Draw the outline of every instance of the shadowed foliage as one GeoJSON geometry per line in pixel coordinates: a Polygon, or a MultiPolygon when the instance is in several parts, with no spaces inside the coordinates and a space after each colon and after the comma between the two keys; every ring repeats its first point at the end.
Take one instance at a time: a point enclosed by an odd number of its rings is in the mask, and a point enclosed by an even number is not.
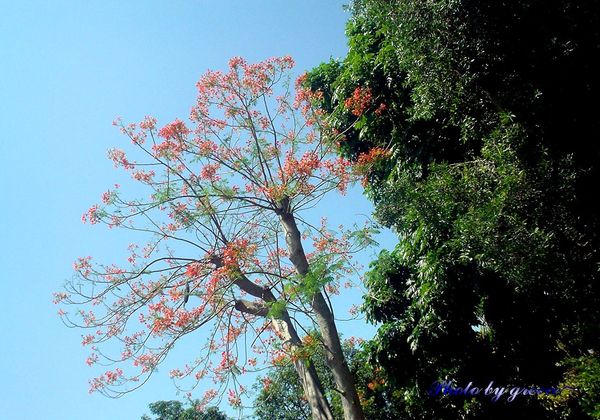
{"type": "Polygon", "coordinates": [[[371,345],[371,363],[384,369],[388,379],[402,395],[404,418],[502,418],[517,412],[529,418],[598,418],[598,394],[591,391],[590,378],[597,378],[600,316],[598,273],[600,258],[597,189],[599,182],[598,101],[600,70],[596,57],[600,51],[600,7],[598,2],[415,0],[362,0],[353,2],[347,32],[350,48],[345,60],[323,63],[309,73],[306,84],[323,92],[322,106],[333,125],[346,135],[341,146],[342,154],[364,165],[366,192],[376,205],[376,219],[397,232],[399,242],[395,249],[381,254],[368,275],[364,309],[369,319],[381,325],[371,345]],[[431,397],[426,392],[435,380],[454,380],[458,387],[471,382],[485,386],[491,381],[510,386],[550,385],[584,383],[575,391],[553,398],[521,397],[510,403],[493,403],[487,398],[431,397]],[[369,106],[360,114],[351,106],[357,93],[369,99],[369,106]]]}

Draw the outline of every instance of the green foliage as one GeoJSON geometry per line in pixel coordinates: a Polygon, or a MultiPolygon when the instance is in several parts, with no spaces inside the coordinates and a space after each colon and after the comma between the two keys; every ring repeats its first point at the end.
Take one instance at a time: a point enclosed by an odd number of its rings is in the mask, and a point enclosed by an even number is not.
{"type": "Polygon", "coordinates": [[[276,368],[264,378],[254,385],[254,389],[258,391],[258,395],[254,402],[254,418],[259,419],[286,420],[297,420],[310,419],[311,415],[310,407],[303,396],[303,390],[298,375],[291,364],[285,364],[276,368]]]}
{"type": "Polygon", "coordinates": [[[372,238],[381,232],[377,227],[366,227],[362,229],[357,229],[349,234],[348,239],[356,245],[360,249],[365,249],[372,246],[378,246],[378,242],[372,238]]]}
{"type": "MultiPolygon", "coordinates": [[[[333,281],[335,273],[342,270],[345,267],[344,260],[331,261],[331,255],[325,254],[321,254],[312,258],[310,271],[304,275],[296,275],[291,277],[291,281],[285,287],[286,292],[290,297],[294,297],[298,296],[306,302],[310,302],[314,295],[320,291],[326,285],[333,281]]],[[[285,302],[274,302],[270,304],[277,312],[282,304],[285,306],[285,302]]]]}
{"type": "Polygon", "coordinates": [[[311,261],[311,271],[302,277],[301,291],[307,300],[309,300],[327,284],[333,281],[333,274],[343,266],[343,263],[338,261],[330,264],[327,257],[317,258],[311,261]]]}
{"type": "MultiPolygon", "coordinates": [[[[278,365],[263,378],[260,378],[253,388],[259,393],[254,402],[254,418],[258,419],[281,420],[307,420],[311,419],[310,410],[297,374],[290,362],[278,365]]],[[[357,347],[347,341],[343,346],[346,359],[353,374],[366,418],[373,420],[401,419],[403,414],[399,410],[402,406],[398,404],[399,398],[383,380],[376,367],[370,363],[370,352],[367,348],[357,347]]],[[[310,356],[319,375],[322,380],[325,392],[332,404],[332,410],[336,419],[344,419],[339,394],[336,390],[331,372],[326,365],[324,354],[321,346],[314,346],[310,356]]]]}
{"type": "Polygon", "coordinates": [[[196,410],[195,405],[198,402],[193,402],[191,407],[185,408],[183,403],[175,400],[169,401],[159,401],[149,404],[150,413],[156,417],[153,418],[146,415],[142,416],[142,420],[228,420],[228,417],[218,409],[214,407],[210,407],[203,411],[196,410]]]}
{"type": "Polygon", "coordinates": [[[268,302],[267,304],[269,308],[268,316],[277,319],[281,318],[285,310],[286,306],[286,302],[284,301],[277,300],[272,302],[268,302]]]}
{"type": "MultiPolygon", "coordinates": [[[[289,420],[311,419],[311,411],[304,395],[304,391],[297,373],[290,359],[285,359],[279,363],[264,377],[260,378],[253,387],[258,394],[254,402],[254,415],[256,419],[289,420]]],[[[332,405],[332,410],[337,419],[343,419],[343,415],[340,398],[333,390],[335,386],[331,372],[327,367],[320,339],[317,333],[312,332],[305,341],[302,353],[293,356],[305,360],[310,359],[313,363],[318,375],[322,382],[325,394],[332,405]]],[[[352,357],[352,353],[347,346],[345,354],[347,360],[352,357]]]]}
{"type": "Polygon", "coordinates": [[[391,153],[367,173],[366,192],[376,205],[376,221],[397,231],[399,242],[393,252],[382,252],[366,277],[365,312],[370,321],[382,323],[369,349],[374,363],[381,366],[407,418],[502,418],[516,412],[533,419],[596,415],[596,389],[590,386],[595,370],[586,355],[600,351],[600,292],[597,281],[600,262],[600,207],[595,196],[600,180],[600,145],[596,140],[600,131],[595,99],[600,89],[600,67],[594,58],[600,51],[600,10],[594,2],[439,0],[355,0],[347,30],[350,51],[343,61],[324,63],[309,73],[306,83],[313,89],[323,91],[323,106],[331,123],[347,135],[341,151],[353,160],[377,146],[391,153]],[[427,397],[426,390],[434,380],[450,379],[483,383],[491,378],[500,383],[554,385],[560,382],[579,384],[579,396],[551,407],[539,398],[524,398],[507,406],[493,405],[486,401],[427,397]],[[371,89],[372,103],[365,113],[356,117],[344,104],[357,87],[371,89]]]}
{"type": "Polygon", "coordinates": [[[570,387],[579,392],[575,395],[581,398],[581,404],[585,412],[590,415],[595,419],[600,419],[600,359],[590,356],[584,356],[576,359],[571,359],[567,361],[566,365],[569,369],[565,377],[565,382],[560,386],[565,387],[570,387]]]}

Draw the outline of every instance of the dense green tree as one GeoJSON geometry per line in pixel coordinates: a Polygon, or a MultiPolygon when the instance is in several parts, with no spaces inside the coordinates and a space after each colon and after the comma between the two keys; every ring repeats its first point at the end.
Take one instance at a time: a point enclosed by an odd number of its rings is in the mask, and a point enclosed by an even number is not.
{"type": "Polygon", "coordinates": [[[147,415],[142,416],[142,420],[228,420],[228,417],[217,408],[215,407],[210,407],[202,411],[198,411],[195,407],[195,403],[186,408],[182,402],[174,400],[169,401],[159,401],[149,404],[150,413],[155,417],[150,417],[147,415]]]}
{"type": "MultiPolygon", "coordinates": [[[[259,419],[268,418],[274,420],[307,420],[311,418],[311,413],[307,402],[304,397],[304,392],[298,377],[293,368],[293,365],[285,363],[277,366],[264,377],[260,379],[253,387],[258,393],[254,403],[254,418],[259,419]]],[[[318,373],[322,373],[319,368],[318,373]]]]}
{"type": "Polygon", "coordinates": [[[323,92],[322,106],[332,124],[345,133],[341,151],[365,171],[367,195],[375,202],[377,220],[398,232],[399,242],[394,251],[382,253],[367,276],[366,315],[382,324],[372,345],[372,362],[380,366],[402,394],[405,418],[502,418],[517,411],[532,418],[573,418],[597,414],[598,395],[579,385],[580,394],[551,398],[522,397],[509,404],[492,403],[489,399],[432,398],[426,393],[434,380],[454,379],[458,387],[471,381],[485,385],[491,380],[508,385],[590,384],[598,375],[597,365],[600,348],[600,294],[598,280],[600,237],[597,187],[600,183],[599,108],[596,101],[600,88],[600,67],[596,59],[600,52],[600,3],[560,1],[402,0],[393,1],[363,0],[352,3],[352,17],[348,25],[349,53],[343,61],[324,63],[309,73],[306,84],[323,92]]]}

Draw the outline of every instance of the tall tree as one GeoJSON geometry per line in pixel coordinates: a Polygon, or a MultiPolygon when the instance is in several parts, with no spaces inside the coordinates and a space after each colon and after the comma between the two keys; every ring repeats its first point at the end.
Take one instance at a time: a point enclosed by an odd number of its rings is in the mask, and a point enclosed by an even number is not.
{"type": "Polygon", "coordinates": [[[158,129],[156,119],[148,117],[138,124],[116,123],[137,149],[135,158],[118,149],[108,152],[111,159],[147,188],[149,195],[141,199],[123,199],[118,186],[102,195],[103,205],[93,205],[83,217],[85,221],[152,235],[146,246],[131,245],[128,267],[92,264],[91,257],[80,258],[75,264],[77,275],[55,299],[78,307],[74,314],[62,313],[66,324],[90,329],[82,344],[93,346],[89,364],[99,361],[130,362],[140,370],[127,375],[120,367],[91,381],[91,389],[113,395],[128,391],[120,387],[132,382],[135,388],[142,385],[179,339],[201,328],[210,331],[203,352],[192,362],[171,372],[173,378],[190,378],[196,382],[209,375],[221,386],[207,393],[200,406],[227,389],[231,405],[239,406],[244,389],[237,381],[237,375],[284,356],[292,359],[314,418],[332,420],[331,410],[314,367],[302,341],[302,332],[316,327],[341,400],[346,420],[364,418],[352,377],[343,354],[328,294],[337,293],[340,279],[352,274],[351,254],[363,246],[368,228],[352,233],[335,233],[328,230],[324,218],[320,225],[304,218],[305,209],[314,207],[323,196],[337,189],[344,193],[352,179],[349,161],[334,154],[340,136],[328,128],[320,111],[312,106],[316,97],[298,84],[295,100],[291,96],[289,72],[294,62],[289,56],[251,64],[238,57],[230,60],[228,73],[208,71],[198,82],[198,98],[190,113],[191,128],[179,119],[158,129]],[[98,347],[108,340],[123,344],[121,354],[110,357],[98,347]]]}
{"type": "Polygon", "coordinates": [[[517,410],[533,418],[581,415],[597,398],[588,392],[584,399],[572,394],[557,405],[539,398],[523,398],[505,406],[485,401],[430,398],[426,393],[433,380],[454,379],[459,383],[490,381],[516,385],[574,383],[595,375],[599,348],[600,294],[598,278],[600,259],[600,208],[595,196],[600,179],[597,102],[600,85],[600,66],[594,58],[600,51],[600,5],[596,2],[397,0],[357,0],[352,3],[352,18],[348,25],[349,53],[342,62],[325,63],[308,74],[307,84],[322,94],[322,106],[333,126],[346,133],[341,148],[343,155],[362,166],[368,195],[375,201],[377,220],[399,232],[399,244],[394,251],[382,253],[368,276],[365,309],[370,319],[383,323],[373,344],[374,356],[405,396],[406,418],[501,418],[517,410]]]}

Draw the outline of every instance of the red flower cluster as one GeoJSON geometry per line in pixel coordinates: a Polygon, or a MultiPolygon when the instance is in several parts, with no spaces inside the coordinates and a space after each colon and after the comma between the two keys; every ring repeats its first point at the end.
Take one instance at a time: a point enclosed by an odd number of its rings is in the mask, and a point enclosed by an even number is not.
{"type": "Polygon", "coordinates": [[[99,222],[100,221],[100,217],[98,214],[99,206],[95,204],[96,205],[92,205],[82,216],[81,219],[83,223],[87,223],[88,222],[91,224],[95,224],[99,222]]]}
{"type": "Polygon", "coordinates": [[[302,177],[310,177],[313,173],[313,171],[319,167],[321,162],[317,154],[313,151],[311,151],[304,153],[300,160],[296,159],[291,149],[286,155],[283,167],[283,173],[287,178],[302,177]]]}
{"type": "Polygon", "coordinates": [[[183,122],[178,119],[168,124],[158,131],[159,136],[165,139],[165,140],[178,139],[180,140],[186,137],[190,132],[190,131],[183,122]]]}
{"type": "Polygon", "coordinates": [[[355,167],[356,172],[363,175],[361,183],[364,188],[367,184],[368,180],[367,176],[373,164],[382,159],[388,158],[390,154],[389,150],[382,148],[378,147],[374,147],[365,153],[361,153],[358,157],[355,167]]]}
{"type": "Polygon", "coordinates": [[[349,110],[354,115],[358,117],[364,114],[367,109],[371,106],[372,102],[372,94],[370,88],[357,87],[354,91],[352,96],[346,99],[344,103],[345,108],[349,110]]]}
{"type": "Polygon", "coordinates": [[[369,151],[365,153],[361,153],[358,158],[356,164],[363,167],[371,164],[381,159],[383,159],[389,156],[390,152],[384,148],[378,147],[372,147],[369,151]]]}
{"type": "Polygon", "coordinates": [[[306,72],[304,74],[298,77],[295,82],[296,94],[293,106],[301,111],[303,116],[307,119],[307,125],[309,126],[313,125],[315,121],[309,114],[311,110],[317,114],[321,114],[323,112],[317,108],[313,108],[313,103],[321,101],[323,98],[323,93],[320,91],[314,91],[305,86],[307,77],[306,72]]]}
{"type": "Polygon", "coordinates": [[[108,153],[108,157],[113,161],[115,167],[121,166],[128,170],[134,168],[135,164],[130,162],[127,158],[125,152],[119,149],[110,149],[108,153]]]}

